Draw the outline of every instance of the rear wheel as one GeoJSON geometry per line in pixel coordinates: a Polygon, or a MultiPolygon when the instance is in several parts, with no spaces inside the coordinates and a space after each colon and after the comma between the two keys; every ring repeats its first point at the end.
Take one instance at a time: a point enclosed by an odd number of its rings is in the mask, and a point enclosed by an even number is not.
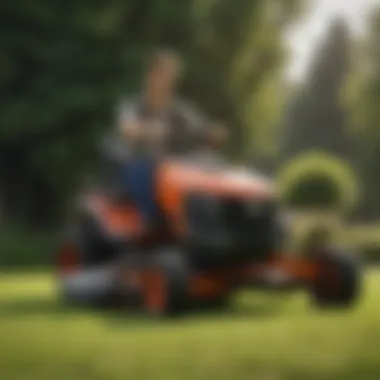
{"type": "Polygon", "coordinates": [[[89,215],[84,215],[81,219],[71,226],[65,235],[62,243],[58,252],[58,269],[66,270],[70,268],[65,268],[65,264],[75,263],[76,266],[85,267],[92,267],[106,262],[113,258],[115,254],[115,247],[104,235],[94,219],[89,215]]]}
{"type": "Polygon", "coordinates": [[[359,264],[351,257],[340,251],[328,250],[321,255],[318,259],[319,267],[319,274],[311,289],[312,296],[316,304],[321,307],[349,307],[354,305],[358,298],[360,292],[361,276],[359,264]]]}

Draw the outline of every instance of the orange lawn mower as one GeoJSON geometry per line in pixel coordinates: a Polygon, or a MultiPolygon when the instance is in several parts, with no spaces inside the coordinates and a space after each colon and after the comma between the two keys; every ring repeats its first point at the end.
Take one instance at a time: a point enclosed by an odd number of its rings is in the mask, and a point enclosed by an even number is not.
{"type": "Polygon", "coordinates": [[[69,230],[59,249],[57,260],[58,279],[61,292],[69,300],[86,304],[96,304],[111,301],[123,306],[138,305],[148,314],[158,316],[176,314],[190,309],[195,305],[227,305],[230,298],[237,290],[247,287],[277,290],[289,287],[305,288],[318,306],[351,306],[358,299],[361,273],[358,265],[352,257],[341,250],[327,244],[317,244],[301,257],[296,258],[288,254],[284,248],[287,226],[277,202],[272,182],[257,173],[246,168],[232,166],[219,159],[190,154],[185,156],[166,158],[156,164],[155,175],[155,199],[160,210],[160,222],[153,227],[145,224],[138,209],[128,195],[107,183],[106,188],[93,188],[86,192],[82,198],[75,217],[69,224],[69,230]]]}

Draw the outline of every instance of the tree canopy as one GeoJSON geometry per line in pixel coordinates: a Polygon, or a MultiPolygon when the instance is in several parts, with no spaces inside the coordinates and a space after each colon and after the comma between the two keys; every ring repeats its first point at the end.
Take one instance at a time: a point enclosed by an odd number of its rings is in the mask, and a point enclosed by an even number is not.
{"type": "Polygon", "coordinates": [[[368,36],[362,45],[363,49],[362,62],[357,73],[355,73],[360,80],[360,86],[358,86],[355,101],[351,104],[357,117],[354,118],[355,124],[354,133],[354,137],[356,141],[356,147],[355,151],[357,160],[356,165],[365,190],[365,193],[363,209],[365,214],[378,216],[380,212],[380,179],[378,171],[380,152],[380,67],[380,9],[372,15],[370,25],[368,36]]]}
{"type": "Polygon", "coordinates": [[[324,41],[316,52],[307,80],[299,90],[296,96],[289,105],[288,116],[284,124],[282,154],[287,158],[314,149],[324,150],[328,153],[346,157],[348,150],[346,106],[343,100],[342,93],[351,69],[351,51],[353,43],[347,23],[343,20],[338,18],[332,22],[324,41]]]}
{"type": "Polygon", "coordinates": [[[188,68],[181,92],[211,117],[224,120],[231,128],[236,152],[246,152],[260,146],[254,144],[256,134],[272,122],[272,111],[279,100],[272,93],[262,103],[260,93],[269,93],[268,82],[273,88],[279,75],[285,55],[281,32],[297,13],[298,1],[272,0],[210,0],[206,1],[194,0],[75,0],[36,0],[32,2],[17,0],[5,0],[0,6],[0,16],[4,33],[0,35],[0,113],[1,117],[0,142],[0,176],[3,194],[9,215],[49,222],[66,199],[93,165],[96,154],[96,141],[112,124],[114,107],[120,96],[138,91],[142,72],[142,61],[152,48],[161,45],[176,48],[184,55],[188,68]],[[41,205],[45,205],[46,215],[41,211],[41,205]]]}

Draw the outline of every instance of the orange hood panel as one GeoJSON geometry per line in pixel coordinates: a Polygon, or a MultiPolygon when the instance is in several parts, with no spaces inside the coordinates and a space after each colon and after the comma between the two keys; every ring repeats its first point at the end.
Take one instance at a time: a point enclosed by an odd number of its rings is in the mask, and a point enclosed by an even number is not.
{"type": "Polygon", "coordinates": [[[168,185],[177,189],[182,192],[200,192],[204,194],[212,194],[224,196],[259,198],[267,199],[273,195],[272,184],[267,180],[253,174],[246,170],[235,168],[220,170],[209,170],[188,165],[173,163],[168,163],[162,167],[158,177],[160,184],[163,189],[168,185]]]}
{"type": "Polygon", "coordinates": [[[192,193],[198,193],[237,198],[246,198],[262,200],[270,199],[273,195],[273,188],[270,182],[245,170],[237,169],[220,168],[222,170],[204,168],[189,164],[169,162],[162,165],[158,172],[157,183],[157,198],[161,206],[171,218],[174,225],[179,231],[184,232],[186,229],[186,221],[184,217],[183,206],[184,205],[183,198],[185,194],[192,193]]]}

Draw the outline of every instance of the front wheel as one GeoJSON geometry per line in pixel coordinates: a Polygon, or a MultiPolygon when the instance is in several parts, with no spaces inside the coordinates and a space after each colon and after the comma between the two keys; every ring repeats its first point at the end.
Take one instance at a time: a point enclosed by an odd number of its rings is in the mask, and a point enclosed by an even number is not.
{"type": "Polygon", "coordinates": [[[190,269],[186,259],[181,252],[176,251],[156,253],[152,261],[146,271],[143,289],[144,310],[150,315],[156,317],[179,315],[187,306],[188,296],[187,292],[189,279],[189,273],[190,269]]]}
{"type": "Polygon", "coordinates": [[[318,259],[318,267],[319,273],[316,280],[311,287],[311,292],[313,299],[318,306],[323,307],[350,307],[354,305],[360,295],[361,281],[361,270],[359,264],[350,256],[341,251],[331,249],[324,252],[318,259]]]}

